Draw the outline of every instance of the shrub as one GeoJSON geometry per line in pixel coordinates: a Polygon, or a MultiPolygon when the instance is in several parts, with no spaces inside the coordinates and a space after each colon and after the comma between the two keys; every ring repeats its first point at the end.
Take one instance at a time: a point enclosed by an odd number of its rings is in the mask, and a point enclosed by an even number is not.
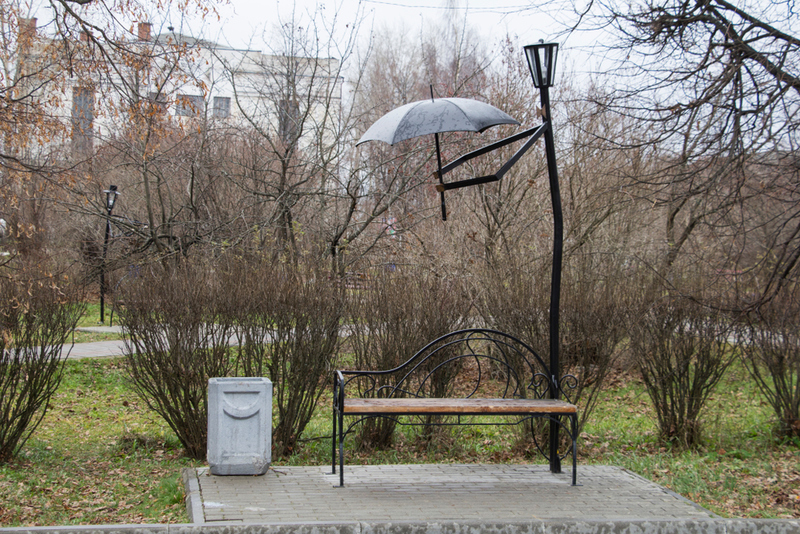
{"type": "Polygon", "coordinates": [[[70,285],[68,279],[57,280],[54,276],[37,272],[10,273],[7,269],[0,277],[0,463],[5,463],[15,456],[37,427],[48,410],[51,398],[60,384],[65,359],[62,355],[62,347],[84,311],[81,295],[78,289],[70,285]]]}
{"type": "Polygon", "coordinates": [[[611,254],[574,254],[565,269],[561,303],[560,354],[562,373],[575,376],[574,388],[570,389],[568,384],[561,385],[567,395],[579,408],[579,428],[582,428],[593,412],[606,379],[617,367],[619,351],[618,346],[626,335],[625,317],[630,308],[632,295],[627,277],[616,256],[611,254]]]}
{"type": "MultiPolygon", "coordinates": [[[[624,320],[629,303],[625,289],[627,282],[613,255],[574,254],[564,268],[560,304],[559,350],[560,376],[572,375],[574,379],[562,379],[560,386],[563,396],[579,407],[579,428],[583,427],[595,407],[600,389],[616,361],[617,346],[625,334],[624,320]]],[[[485,278],[486,290],[481,300],[482,314],[487,324],[496,329],[518,337],[537,350],[544,361],[549,364],[550,325],[549,316],[551,298],[550,291],[550,265],[534,264],[531,270],[510,267],[504,271],[491,271],[485,278]]]]}
{"type": "Polygon", "coordinates": [[[633,308],[628,323],[632,350],[647,391],[655,410],[661,439],[683,448],[690,448],[699,444],[701,436],[701,414],[706,401],[734,358],[734,352],[728,342],[730,331],[729,321],[724,314],[705,307],[692,300],[666,292],[654,291],[646,294],[639,307],[633,308]]]}
{"type": "MultiPolygon", "coordinates": [[[[348,313],[349,348],[353,351],[355,368],[365,370],[388,370],[404,362],[431,341],[464,325],[465,317],[469,310],[469,302],[462,288],[453,281],[419,270],[408,268],[397,272],[378,271],[370,278],[368,287],[356,291],[350,302],[348,313]]],[[[380,418],[366,421],[361,427],[358,438],[359,446],[363,448],[385,448],[391,445],[395,423],[388,419],[380,418]]],[[[452,383],[444,373],[436,373],[428,384],[431,396],[445,396],[452,383]]],[[[373,390],[369,392],[359,391],[361,395],[386,395],[386,390],[373,390]]],[[[375,385],[379,388],[386,384],[378,377],[375,385]]]]}
{"type": "Polygon", "coordinates": [[[227,285],[231,292],[239,295],[237,319],[241,369],[246,376],[268,376],[273,384],[273,402],[279,419],[273,428],[273,448],[275,456],[287,456],[291,454],[311,418],[332,371],[338,354],[340,321],[343,313],[343,288],[315,270],[298,270],[291,266],[278,264],[271,266],[260,261],[242,261],[228,272],[227,285]]]}
{"type": "Polygon", "coordinates": [[[786,437],[800,437],[800,303],[794,291],[781,295],[749,316],[746,327],[740,336],[740,344],[743,348],[742,357],[743,362],[776,414],[779,435],[786,437]]]}
{"type": "Polygon", "coordinates": [[[128,373],[136,392],[143,401],[163,418],[176,434],[190,458],[205,459],[207,444],[207,386],[209,378],[227,376],[235,370],[235,361],[230,354],[229,341],[233,335],[235,299],[219,284],[217,272],[204,261],[187,258],[143,267],[138,278],[128,279],[121,289],[121,297],[125,304],[120,311],[120,322],[126,330],[125,355],[128,373]]]}

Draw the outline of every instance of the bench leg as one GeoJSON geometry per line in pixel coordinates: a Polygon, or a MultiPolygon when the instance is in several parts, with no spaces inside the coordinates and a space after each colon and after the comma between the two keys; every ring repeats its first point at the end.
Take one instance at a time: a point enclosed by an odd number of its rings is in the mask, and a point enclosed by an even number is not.
{"type": "Polygon", "coordinates": [[[574,414],[570,416],[571,428],[572,450],[572,486],[576,486],[577,451],[578,428],[577,421],[577,415],[574,414]]]}
{"type": "Polygon", "coordinates": [[[343,471],[344,463],[344,437],[343,426],[344,422],[343,417],[343,413],[339,412],[339,433],[338,437],[339,451],[339,477],[340,481],[339,486],[343,488],[344,482],[344,475],[343,471]]]}
{"type": "Polygon", "coordinates": [[[550,450],[549,448],[550,456],[550,471],[555,474],[558,474],[562,472],[561,465],[561,459],[558,453],[559,439],[559,434],[561,419],[552,419],[551,417],[549,428],[550,450]]]}
{"type": "Polygon", "coordinates": [[[336,474],[336,452],[337,430],[337,411],[335,405],[335,399],[334,404],[333,414],[331,444],[332,442],[331,452],[332,464],[332,470],[331,474],[336,474]]]}

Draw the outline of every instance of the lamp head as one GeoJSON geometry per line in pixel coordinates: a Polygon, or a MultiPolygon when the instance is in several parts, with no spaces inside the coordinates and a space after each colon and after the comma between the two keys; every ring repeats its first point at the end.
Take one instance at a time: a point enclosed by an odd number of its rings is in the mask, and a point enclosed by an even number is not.
{"type": "Polygon", "coordinates": [[[117,185],[110,185],[108,190],[103,191],[107,196],[107,210],[110,212],[113,208],[116,201],[116,197],[121,193],[117,189],[117,185]]]}
{"type": "Polygon", "coordinates": [[[558,43],[544,43],[541,39],[538,44],[529,45],[524,47],[525,53],[535,88],[550,87],[553,85],[558,48],[558,43]]]}

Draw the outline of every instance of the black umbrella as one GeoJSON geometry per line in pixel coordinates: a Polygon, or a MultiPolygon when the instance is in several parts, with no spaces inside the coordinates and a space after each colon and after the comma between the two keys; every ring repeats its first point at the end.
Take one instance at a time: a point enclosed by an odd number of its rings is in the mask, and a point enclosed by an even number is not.
{"type": "MultiPolygon", "coordinates": [[[[461,98],[448,98],[432,99],[409,103],[393,110],[386,114],[373,124],[360,138],[356,145],[372,140],[382,141],[392,145],[399,142],[423,135],[434,134],[435,138],[440,185],[444,186],[438,133],[444,132],[463,131],[481,132],[493,126],[504,124],[520,125],[518,121],[496,107],[476,100],[461,98]]],[[[441,194],[442,218],[446,221],[446,212],[444,200],[444,190],[441,194]]]]}

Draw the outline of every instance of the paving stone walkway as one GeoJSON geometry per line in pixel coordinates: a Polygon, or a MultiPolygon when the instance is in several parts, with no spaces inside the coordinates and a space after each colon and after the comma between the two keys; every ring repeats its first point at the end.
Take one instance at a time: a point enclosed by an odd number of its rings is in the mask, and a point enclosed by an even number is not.
{"type": "Polygon", "coordinates": [[[336,487],[339,477],[329,474],[330,467],[273,467],[266,475],[258,477],[212,476],[205,468],[187,470],[188,502],[193,523],[235,521],[266,524],[288,522],[389,521],[497,520],[508,521],[576,519],[613,520],[687,520],[716,518],[714,514],[650,481],[621,468],[608,466],[579,466],[577,487],[571,487],[569,472],[553,476],[545,465],[474,465],[427,464],[415,465],[345,466],[345,488],[336,487]]]}

